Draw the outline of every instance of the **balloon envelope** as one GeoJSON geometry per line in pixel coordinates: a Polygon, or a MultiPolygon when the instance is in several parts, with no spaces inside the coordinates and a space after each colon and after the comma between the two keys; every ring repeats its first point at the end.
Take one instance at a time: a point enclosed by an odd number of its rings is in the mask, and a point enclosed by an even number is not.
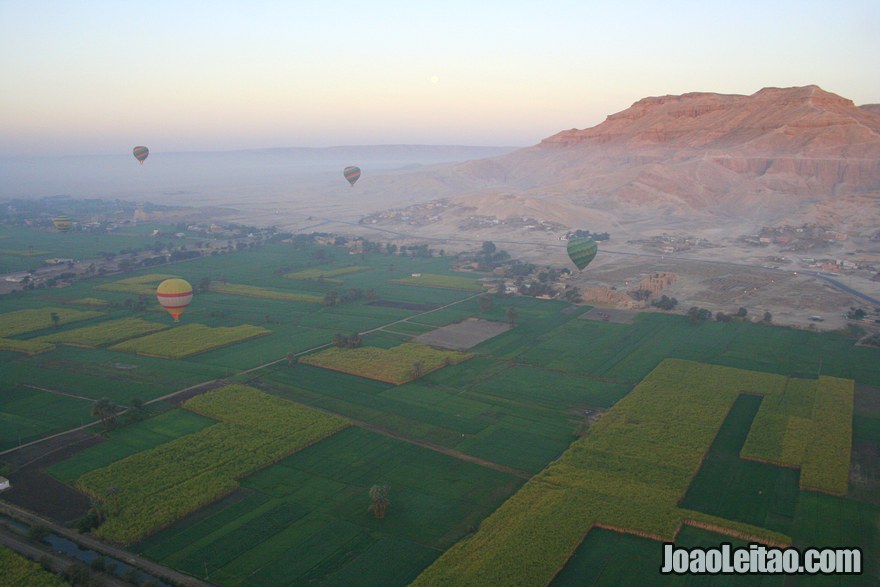
{"type": "Polygon", "coordinates": [[[576,237],[568,240],[567,251],[569,256],[573,263],[582,271],[595,257],[597,253],[598,247],[596,242],[589,238],[581,237],[576,237]]]}
{"type": "Polygon", "coordinates": [[[69,217],[65,216],[59,216],[52,219],[54,227],[61,232],[66,232],[70,230],[72,226],[72,221],[69,217]]]}
{"type": "Polygon", "coordinates": [[[350,166],[345,168],[343,172],[346,180],[348,180],[352,187],[359,178],[361,174],[360,168],[356,166],[350,166]]]}
{"type": "Polygon", "coordinates": [[[142,164],[149,154],[149,149],[145,146],[137,146],[133,148],[133,154],[136,159],[142,164]]]}
{"type": "Polygon", "coordinates": [[[193,293],[191,285],[185,280],[177,278],[171,278],[160,283],[157,289],[157,298],[159,302],[168,313],[173,317],[175,322],[179,322],[179,317],[190,303],[192,299],[193,293]]]}

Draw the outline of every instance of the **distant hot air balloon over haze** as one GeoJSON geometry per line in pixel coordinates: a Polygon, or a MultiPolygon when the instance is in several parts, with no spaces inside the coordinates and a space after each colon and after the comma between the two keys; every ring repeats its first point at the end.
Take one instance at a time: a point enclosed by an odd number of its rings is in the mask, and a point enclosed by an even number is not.
{"type": "Polygon", "coordinates": [[[596,256],[598,249],[597,243],[592,239],[584,237],[575,237],[568,240],[567,251],[572,262],[576,265],[579,270],[583,270],[596,256]]]}
{"type": "Polygon", "coordinates": [[[72,227],[72,221],[68,216],[64,216],[53,217],[52,221],[55,228],[60,232],[68,232],[72,227]]]}
{"type": "Polygon", "coordinates": [[[179,322],[179,317],[190,303],[192,299],[193,293],[191,285],[185,280],[178,278],[172,278],[163,281],[159,285],[156,292],[158,301],[169,314],[173,317],[175,322],[179,322]]]}
{"type": "Polygon", "coordinates": [[[133,156],[137,159],[142,165],[149,154],[149,149],[145,146],[137,146],[133,148],[133,156]]]}
{"type": "Polygon", "coordinates": [[[343,172],[345,179],[351,184],[352,188],[356,182],[359,178],[361,174],[360,168],[356,166],[350,166],[345,168],[343,172]]]}

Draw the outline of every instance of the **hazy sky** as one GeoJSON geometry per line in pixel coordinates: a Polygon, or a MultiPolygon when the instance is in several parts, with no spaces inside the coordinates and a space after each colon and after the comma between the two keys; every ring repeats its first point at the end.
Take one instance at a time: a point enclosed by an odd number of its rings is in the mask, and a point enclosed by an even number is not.
{"type": "Polygon", "coordinates": [[[880,101],[880,4],[878,0],[601,1],[583,0],[503,1],[458,0],[348,1],[320,0],[258,1],[0,0],[0,154],[115,153],[143,143],[155,151],[216,150],[262,147],[397,144],[531,145],[562,129],[590,127],[646,96],[702,91],[750,94],[766,86],[817,85],[861,104],[880,101]]]}

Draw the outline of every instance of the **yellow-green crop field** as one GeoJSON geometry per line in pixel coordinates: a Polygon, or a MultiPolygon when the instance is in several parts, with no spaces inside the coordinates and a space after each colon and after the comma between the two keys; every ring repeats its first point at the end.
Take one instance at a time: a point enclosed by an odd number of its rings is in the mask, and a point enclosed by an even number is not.
{"type": "Polygon", "coordinates": [[[0,546],[0,574],[4,585],[26,587],[60,587],[70,585],[61,578],[43,569],[41,565],[26,558],[3,546],[0,546]]]}
{"type": "Polygon", "coordinates": [[[854,400],[854,384],[852,380],[823,376],[819,378],[817,398],[813,408],[812,432],[806,448],[802,465],[800,484],[803,489],[813,489],[838,495],[846,495],[848,486],[851,450],[852,426],[852,416],[854,400]]]}
{"type": "Polygon", "coordinates": [[[224,294],[237,295],[258,298],[288,301],[314,303],[322,303],[322,297],[310,294],[273,290],[265,288],[243,284],[227,283],[212,283],[210,289],[215,292],[224,294]]]}
{"type": "Polygon", "coordinates": [[[439,288],[472,291],[481,291],[485,288],[476,280],[469,277],[432,274],[422,274],[394,280],[390,281],[396,284],[439,288]]]}
{"type": "Polygon", "coordinates": [[[50,254],[50,251],[43,250],[29,249],[20,250],[12,249],[0,249],[0,255],[5,255],[27,257],[46,255],[50,254]]]}
{"type": "Polygon", "coordinates": [[[313,268],[283,275],[286,279],[302,280],[311,280],[324,279],[329,282],[335,282],[340,283],[342,282],[331,278],[367,270],[369,267],[356,265],[331,269],[313,268]]]}
{"type": "Polygon", "coordinates": [[[194,433],[128,457],[103,468],[91,471],[78,479],[77,484],[82,490],[105,503],[109,519],[95,532],[101,537],[123,543],[132,543],[238,488],[237,480],[296,451],[300,450],[348,426],[347,420],[319,412],[243,385],[230,385],[195,397],[186,402],[182,407],[218,420],[218,423],[194,433]],[[111,496],[106,493],[111,486],[117,489],[111,496]]]}
{"type": "Polygon", "coordinates": [[[183,358],[271,333],[271,331],[261,327],[246,324],[232,327],[209,327],[199,323],[179,326],[138,338],[127,340],[110,347],[109,350],[127,352],[172,359],[183,358]]]}
{"type": "Polygon", "coordinates": [[[332,348],[300,358],[300,362],[399,385],[448,365],[457,364],[471,358],[472,354],[452,350],[438,349],[425,345],[413,343],[405,343],[389,349],[374,347],[361,347],[352,349],[332,348]],[[421,364],[418,374],[414,372],[414,366],[417,362],[421,364]]]}
{"type": "Polygon", "coordinates": [[[39,340],[28,340],[6,339],[0,338],[0,350],[24,353],[32,355],[51,350],[55,348],[55,345],[48,342],[44,342],[39,340]]]}
{"type": "Polygon", "coordinates": [[[72,304],[88,306],[99,307],[105,307],[109,305],[109,302],[106,300],[90,297],[70,301],[66,303],[72,304]]]}
{"type": "MultiPolygon", "coordinates": [[[[768,544],[791,544],[790,537],[758,527],[678,507],[736,397],[743,392],[768,397],[786,391],[788,377],[667,358],[600,419],[585,436],[574,442],[559,460],[534,477],[480,526],[479,532],[452,547],[419,577],[415,585],[454,585],[475,584],[532,585],[548,583],[594,525],[669,541],[673,540],[683,523],[691,523],[768,544]]],[[[821,417],[814,406],[813,434],[830,420],[839,423],[852,418],[852,381],[823,377],[816,388],[816,406],[824,406],[821,417]]],[[[817,483],[829,483],[818,474],[825,469],[848,471],[849,453],[835,446],[814,455],[817,483]]],[[[837,423],[827,436],[849,444],[850,434],[837,423]]],[[[807,393],[808,384],[796,384],[797,393],[807,393]]],[[[826,438],[813,436],[810,442],[821,445],[826,438]]]]}
{"type": "Polygon", "coordinates": [[[35,341],[76,345],[90,347],[98,347],[137,337],[168,328],[168,326],[160,323],[146,321],[138,318],[125,318],[102,322],[98,324],[51,334],[40,337],[35,341]]]}
{"type": "Polygon", "coordinates": [[[60,325],[92,318],[103,315],[99,312],[56,307],[47,307],[36,309],[29,309],[0,314],[0,337],[4,338],[48,328],[53,326],[52,313],[57,314],[60,325]]]}
{"type": "Polygon", "coordinates": [[[104,291],[123,292],[147,295],[155,295],[157,287],[163,280],[180,277],[175,275],[157,274],[149,274],[145,275],[128,278],[94,287],[96,289],[104,291]]]}

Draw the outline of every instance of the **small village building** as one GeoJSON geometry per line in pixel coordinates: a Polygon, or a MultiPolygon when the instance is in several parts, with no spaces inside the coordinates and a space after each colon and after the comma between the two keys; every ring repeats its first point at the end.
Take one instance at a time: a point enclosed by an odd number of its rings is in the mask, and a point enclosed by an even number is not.
{"type": "Polygon", "coordinates": [[[9,480],[7,478],[0,476],[0,491],[2,491],[11,487],[9,480]]]}

